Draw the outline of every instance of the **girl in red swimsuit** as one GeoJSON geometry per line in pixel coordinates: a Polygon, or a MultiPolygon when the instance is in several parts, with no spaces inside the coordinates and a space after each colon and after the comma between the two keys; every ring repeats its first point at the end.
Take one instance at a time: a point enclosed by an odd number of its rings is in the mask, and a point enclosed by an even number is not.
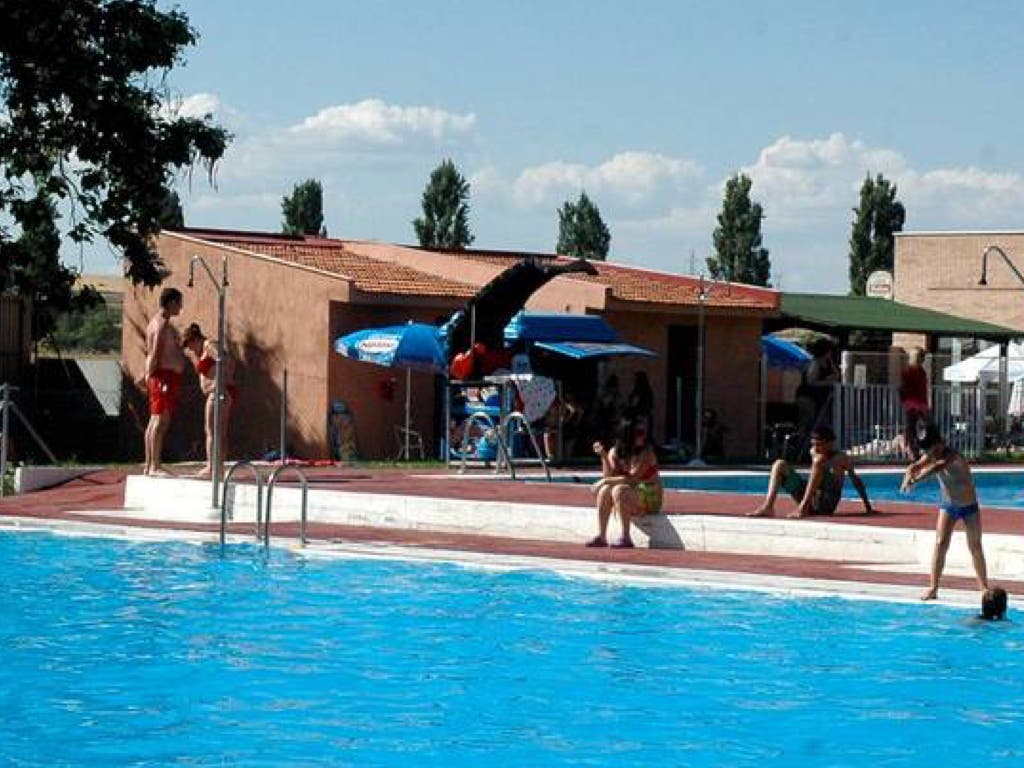
{"type": "MultiPolygon", "coordinates": [[[[206,440],[206,465],[197,473],[197,477],[209,477],[212,471],[214,403],[217,363],[217,344],[206,338],[198,324],[193,322],[187,329],[183,337],[182,346],[191,359],[198,374],[201,388],[205,396],[204,416],[206,440]]],[[[237,398],[237,389],[234,383],[234,362],[230,355],[225,355],[224,361],[225,365],[223,382],[224,390],[221,403],[221,443],[220,447],[221,463],[227,454],[228,436],[228,427],[232,408],[237,398]]]]}

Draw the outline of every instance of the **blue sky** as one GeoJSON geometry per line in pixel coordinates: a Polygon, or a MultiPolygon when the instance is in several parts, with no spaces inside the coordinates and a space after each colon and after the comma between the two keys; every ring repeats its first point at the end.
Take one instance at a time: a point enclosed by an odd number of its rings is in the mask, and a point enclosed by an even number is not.
{"type": "MultiPolygon", "coordinates": [[[[908,229],[991,229],[1024,227],[1021,134],[1024,7],[1012,2],[487,2],[376,2],[195,0],[179,4],[203,37],[169,81],[185,114],[210,110],[237,135],[211,190],[199,174],[182,187],[188,225],[279,230],[280,197],[307,176],[324,181],[326,223],[332,236],[409,242],[423,187],[432,167],[449,155],[472,183],[472,226],[478,247],[551,251],[557,236],[557,207],[585,187],[612,230],[612,260],[688,272],[694,252],[698,271],[708,253],[724,180],[740,170],[753,176],[753,197],[765,206],[764,238],[783,289],[845,292],[847,240],[859,183],[869,169],[895,179],[908,212],[908,229]]],[[[107,254],[89,256],[87,270],[114,271],[115,261],[107,254]]]]}

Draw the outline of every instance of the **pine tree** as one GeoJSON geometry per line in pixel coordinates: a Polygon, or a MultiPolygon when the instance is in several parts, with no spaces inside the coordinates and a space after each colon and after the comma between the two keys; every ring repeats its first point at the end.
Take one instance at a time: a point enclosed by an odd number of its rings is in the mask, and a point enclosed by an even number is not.
{"type": "Polygon", "coordinates": [[[707,265],[712,278],[761,286],[769,286],[771,264],[768,249],[762,246],[761,223],[763,216],[762,205],[750,200],[751,179],[744,174],[737,174],[726,182],[722,209],[718,216],[718,225],[713,234],[715,254],[707,259],[707,265]]]}
{"type": "Polygon", "coordinates": [[[851,295],[865,295],[867,277],[876,270],[892,270],[894,263],[894,233],[901,231],[905,222],[906,212],[903,204],[896,199],[897,187],[879,174],[874,180],[869,173],[861,186],[859,206],[853,210],[855,214],[850,237],[849,272],[851,295]]]}
{"type": "Polygon", "coordinates": [[[294,185],[291,195],[286,195],[282,200],[282,230],[285,235],[326,235],[323,212],[323,184],[317,179],[308,179],[294,185]]]}
{"type": "Polygon", "coordinates": [[[420,245],[425,248],[461,250],[472,244],[475,238],[470,232],[468,219],[470,186],[450,159],[445,159],[431,174],[422,196],[422,207],[423,215],[412,222],[420,245]]]}
{"type": "Polygon", "coordinates": [[[558,211],[559,221],[559,231],[556,252],[561,255],[597,260],[605,260],[609,251],[611,238],[610,231],[603,221],[599,210],[584,192],[582,192],[576,202],[566,201],[558,211]]]}

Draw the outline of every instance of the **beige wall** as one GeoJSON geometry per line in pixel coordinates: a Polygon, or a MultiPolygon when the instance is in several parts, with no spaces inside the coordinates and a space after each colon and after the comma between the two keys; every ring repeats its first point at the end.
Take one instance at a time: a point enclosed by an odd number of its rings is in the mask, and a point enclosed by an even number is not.
{"type": "MultiPolygon", "coordinates": [[[[343,400],[354,416],[359,454],[364,458],[385,458],[397,456],[397,444],[393,427],[404,424],[406,372],[353,361],[332,352],[329,364],[329,400],[343,400]],[[396,380],[394,398],[390,401],[381,397],[378,386],[381,381],[392,378],[396,380]]],[[[331,338],[366,328],[403,323],[410,320],[434,325],[439,318],[447,319],[454,310],[449,306],[430,309],[395,306],[386,307],[358,306],[334,301],[331,306],[331,338]]],[[[421,433],[428,459],[435,455],[439,439],[434,430],[435,376],[413,371],[409,378],[411,385],[411,428],[421,433]]]]}
{"type": "MultiPolygon", "coordinates": [[[[1012,273],[1001,257],[994,253],[989,255],[988,286],[978,286],[982,265],[982,254],[988,245],[997,245],[1004,250],[1018,269],[1024,272],[1024,233],[945,233],[923,234],[907,233],[896,236],[894,274],[894,291],[896,300],[912,305],[970,318],[1024,331],[1024,287],[1012,273]]],[[[902,346],[918,343],[919,339],[902,337],[893,341],[902,346]]]]}
{"type": "MultiPolygon", "coordinates": [[[[217,333],[217,293],[206,273],[197,266],[194,288],[187,286],[189,258],[194,255],[203,256],[219,280],[222,258],[227,255],[229,283],[226,308],[226,343],[237,361],[238,402],[231,420],[230,457],[253,457],[278,447],[282,373],[287,368],[289,379],[289,450],[298,456],[318,457],[326,454],[327,368],[330,348],[328,317],[329,301],[347,296],[347,282],[321,272],[292,267],[167,235],[160,237],[159,252],[171,274],[160,288],[131,287],[125,295],[122,358],[129,382],[135,382],[144,370],[146,325],[157,309],[161,287],[178,287],[184,295],[184,310],[174,324],[180,329],[197,321],[212,339],[217,333]]],[[[201,400],[194,375],[188,370],[180,406],[168,437],[165,455],[170,461],[202,457],[201,400]]],[[[144,396],[137,384],[132,384],[129,394],[137,424],[144,424],[148,414],[144,396]]]]}

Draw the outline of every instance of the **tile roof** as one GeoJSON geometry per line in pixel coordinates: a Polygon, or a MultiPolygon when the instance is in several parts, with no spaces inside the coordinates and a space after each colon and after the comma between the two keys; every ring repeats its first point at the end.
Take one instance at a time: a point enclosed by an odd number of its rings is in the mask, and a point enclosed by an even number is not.
{"type": "MultiPolygon", "coordinates": [[[[344,241],[329,238],[289,236],[271,233],[251,233],[222,230],[189,229],[186,233],[197,238],[323,270],[351,279],[359,290],[370,293],[441,296],[467,298],[473,296],[480,286],[462,282],[349,250],[344,241]]],[[[619,263],[593,261],[599,274],[595,276],[573,274],[570,279],[600,283],[610,287],[612,297],[618,301],[681,306],[697,306],[701,279],[692,276],[661,272],[619,263]]],[[[774,290],[734,283],[712,283],[706,282],[708,296],[705,306],[773,311],[779,308],[780,294],[774,290]]],[[[522,258],[530,257],[547,262],[569,262],[569,258],[550,254],[488,250],[430,251],[450,255],[454,259],[469,260],[501,266],[510,266],[522,258]]]]}
{"type": "MultiPolygon", "coordinates": [[[[613,297],[621,301],[690,306],[697,306],[701,283],[698,277],[657,271],[618,263],[592,261],[600,274],[596,276],[573,274],[570,279],[600,283],[609,286],[613,297]]],[[[735,283],[714,283],[705,281],[707,296],[706,306],[775,310],[779,306],[780,294],[775,290],[735,283]]],[[[460,257],[497,264],[511,264],[519,259],[529,256],[542,260],[563,263],[570,262],[570,258],[546,254],[522,254],[514,252],[466,251],[456,254],[460,257]]]]}
{"type": "Polygon", "coordinates": [[[351,280],[358,290],[368,293],[383,293],[401,295],[417,295],[468,298],[475,294],[479,287],[384,260],[353,253],[338,241],[284,242],[218,239],[221,244],[337,274],[351,280]]]}

